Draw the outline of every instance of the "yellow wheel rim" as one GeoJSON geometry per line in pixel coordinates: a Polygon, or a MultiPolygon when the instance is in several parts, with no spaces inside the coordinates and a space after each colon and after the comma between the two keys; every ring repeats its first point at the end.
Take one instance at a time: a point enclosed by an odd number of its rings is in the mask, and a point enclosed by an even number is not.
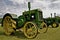
{"type": "Polygon", "coordinates": [[[46,33],[48,28],[45,22],[42,22],[40,26],[41,28],[37,31],[40,33],[46,33]]]}
{"type": "Polygon", "coordinates": [[[4,32],[6,35],[10,35],[13,31],[14,33],[14,30],[12,26],[13,25],[11,20],[12,20],[10,16],[6,16],[3,21],[3,24],[4,32]]]}
{"type": "Polygon", "coordinates": [[[54,29],[57,25],[56,23],[53,23],[53,24],[54,29]]]}
{"type": "Polygon", "coordinates": [[[32,38],[36,37],[37,33],[37,28],[36,24],[35,24],[32,22],[27,22],[24,26],[24,33],[27,38],[32,38]]]}

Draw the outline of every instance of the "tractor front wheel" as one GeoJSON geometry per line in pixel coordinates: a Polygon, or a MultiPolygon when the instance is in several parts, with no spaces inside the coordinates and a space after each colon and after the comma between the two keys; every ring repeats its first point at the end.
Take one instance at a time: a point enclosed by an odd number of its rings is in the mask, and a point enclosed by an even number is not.
{"type": "Polygon", "coordinates": [[[38,31],[38,33],[46,33],[48,28],[46,23],[44,22],[43,21],[40,25],[40,27],[38,31]]]}
{"type": "Polygon", "coordinates": [[[37,25],[35,23],[31,22],[26,22],[26,24],[24,26],[24,33],[27,38],[33,38],[37,36],[37,31],[38,33],[37,29],[37,25]]]}
{"type": "Polygon", "coordinates": [[[12,28],[16,28],[15,24],[16,26],[16,21],[13,20],[11,16],[6,15],[3,20],[3,24],[4,32],[7,36],[8,35],[12,34],[15,30],[12,28]]]}

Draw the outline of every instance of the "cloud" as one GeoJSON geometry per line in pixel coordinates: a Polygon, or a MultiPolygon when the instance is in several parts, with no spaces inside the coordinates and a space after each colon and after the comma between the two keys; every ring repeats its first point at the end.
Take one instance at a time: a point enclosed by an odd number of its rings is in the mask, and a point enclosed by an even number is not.
{"type": "MultiPolygon", "coordinates": [[[[55,12],[55,10],[60,10],[60,0],[0,0],[0,13],[6,13],[6,12],[14,13],[18,15],[18,14],[21,15],[23,11],[28,10],[28,7],[27,7],[28,5],[27,3],[28,3],[28,1],[30,1],[31,2],[31,9],[41,9],[43,11],[43,14],[47,15],[48,12],[50,14],[52,12],[54,13],[55,12]],[[51,10],[52,10],[52,11],[51,10]],[[54,10],[54,11],[53,11],[54,10]]],[[[60,11],[56,11],[56,13],[60,11]]],[[[46,16],[45,17],[46,17],[46,16]]]]}
{"type": "Polygon", "coordinates": [[[20,3],[20,4],[16,2],[15,5],[13,1],[9,0],[0,0],[0,14],[3,13],[9,12],[12,13],[16,13],[16,14],[20,13],[28,7],[25,6],[28,6],[24,3],[20,3]]]}
{"type": "Polygon", "coordinates": [[[60,1],[60,0],[42,0],[44,1],[51,2],[60,1]]]}
{"type": "Polygon", "coordinates": [[[23,3],[24,3],[25,0],[9,0],[15,3],[20,3],[18,4],[23,3]]]}
{"type": "Polygon", "coordinates": [[[3,1],[1,0],[0,1],[0,13],[4,13],[6,8],[6,7],[3,1]]]}
{"type": "Polygon", "coordinates": [[[53,3],[48,6],[48,7],[52,9],[60,10],[60,3],[53,3]]]}

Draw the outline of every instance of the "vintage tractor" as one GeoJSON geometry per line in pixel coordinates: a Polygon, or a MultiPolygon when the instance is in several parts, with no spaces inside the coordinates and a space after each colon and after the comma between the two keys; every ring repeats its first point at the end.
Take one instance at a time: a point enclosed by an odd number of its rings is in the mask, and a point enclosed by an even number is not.
{"type": "Polygon", "coordinates": [[[42,12],[42,11],[37,9],[31,10],[30,9],[30,2],[28,2],[28,5],[29,11],[27,11],[23,12],[23,15],[21,15],[17,18],[14,18],[10,15],[12,14],[7,13],[5,14],[2,21],[2,25],[4,29],[4,33],[7,35],[10,35],[16,31],[22,31],[27,38],[32,38],[36,37],[38,32],[43,33],[45,33],[47,30],[47,26],[43,19],[42,12]]]}
{"type": "Polygon", "coordinates": [[[51,28],[55,28],[58,27],[60,22],[59,23],[60,18],[56,17],[56,13],[54,13],[54,17],[52,17],[52,13],[51,12],[51,17],[47,18],[44,19],[44,21],[47,25],[47,26],[51,25],[53,27],[51,28]]]}

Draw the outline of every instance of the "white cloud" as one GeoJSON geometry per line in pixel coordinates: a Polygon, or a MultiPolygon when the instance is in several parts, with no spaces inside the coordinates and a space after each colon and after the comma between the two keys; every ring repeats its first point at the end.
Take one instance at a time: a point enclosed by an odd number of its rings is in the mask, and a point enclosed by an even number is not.
{"type": "Polygon", "coordinates": [[[23,3],[24,3],[24,0],[9,0],[12,1],[15,3],[20,3],[18,4],[23,3]]]}
{"type": "Polygon", "coordinates": [[[60,10],[60,0],[8,0],[8,1],[7,0],[0,0],[0,13],[6,13],[6,12],[14,13],[17,14],[18,16],[22,14],[23,11],[28,10],[28,7],[27,7],[28,4],[27,3],[29,1],[31,2],[31,9],[41,9],[43,12],[44,17],[49,17],[50,16],[50,13],[54,13],[55,11],[56,13],[60,13],[59,9],[60,10]],[[49,14],[48,16],[47,13],[49,14]],[[1,7],[3,7],[1,8],[1,7]],[[46,16],[47,15],[47,16],[46,16]]]}

